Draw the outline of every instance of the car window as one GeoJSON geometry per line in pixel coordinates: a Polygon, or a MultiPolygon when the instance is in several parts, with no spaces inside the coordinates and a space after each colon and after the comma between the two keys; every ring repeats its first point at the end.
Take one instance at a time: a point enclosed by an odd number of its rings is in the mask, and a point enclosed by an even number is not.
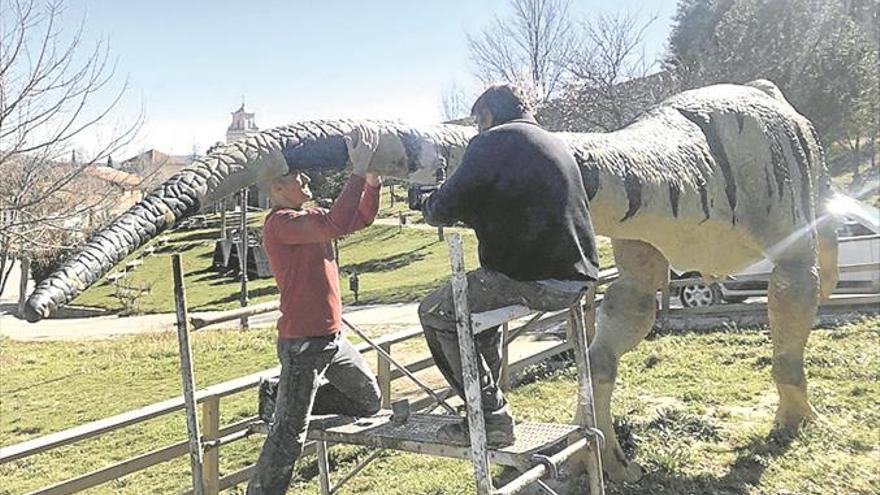
{"type": "Polygon", "coordinates": [[[869,229],[863,225],[855,221],[847,220],[837,228],[837,233],[839,237],[851,237],[873,235],[874,233],[869,229]]]}

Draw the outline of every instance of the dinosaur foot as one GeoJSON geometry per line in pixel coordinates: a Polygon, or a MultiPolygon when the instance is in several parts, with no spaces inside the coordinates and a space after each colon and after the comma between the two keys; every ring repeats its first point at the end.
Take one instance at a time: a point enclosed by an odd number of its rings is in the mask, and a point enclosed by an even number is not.
{"type": "Polygon", "coordinates": [[[797,433],[802,424],[810,422],[819,418],[819,415],[806,398],[806,394],[800,389],[795,387],[779,386],[780,397],[780,401],[774,420],[775,429],[781,432],[797,433]]]}
{"type": "Polygon", "coordinates": [[[613,457],[607,457],[603,459],[603,467],[608,479],[617,482],[635,483],[643,477],[643,470],[641,466],[634,462],[621,461],[613,457]]]}

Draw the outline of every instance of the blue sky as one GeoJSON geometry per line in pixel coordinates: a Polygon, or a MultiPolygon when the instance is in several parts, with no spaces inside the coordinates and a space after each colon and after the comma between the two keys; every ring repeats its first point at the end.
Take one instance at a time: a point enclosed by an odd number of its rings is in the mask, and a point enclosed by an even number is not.
{"type": "MultiPolygon", "coordinates": [[[[121,77],[128,77],[129,89],[116,117],[133,118],[142,103],[146,120],[139,138],[125,153],[151,148],[179,154],[189,153],[195,145],[199,152],[223,137],[231,115],[245,97],[247,109],[254,112],[261,129],[312,118],[333,117],[367,117],[399,119],[418,123],[440,121],[440,96],[454,83],[476,94],[480,88],[473,77],[466,44],[466,33],[476,32],[496,15],[505,16],[508,0],[364,1],[180,1],[152,0],[148,1],[68,0],[64,25],[75,28],[84,14],[87,39],[108,38],[121,77]]],[[[652,58],[662,54],[676,0],[573,0],[572,13],[577,20],[597,13],[622,11],[659,16],[646,35],[646,51],[652,58]]]]}

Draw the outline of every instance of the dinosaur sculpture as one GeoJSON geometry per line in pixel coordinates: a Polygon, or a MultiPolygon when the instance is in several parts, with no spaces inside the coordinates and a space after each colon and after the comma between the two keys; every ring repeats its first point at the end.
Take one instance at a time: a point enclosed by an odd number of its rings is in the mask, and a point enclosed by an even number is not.
{"type": "MultiPolygon", "coordinates": [[[[833,226],[819,210],[830,190],[822,151],[811,124],[785,101],[778,89],[769,81],[756,81],[745,86],[719,85],[685,92],[664,101],[621,130],[605,134],[559,133],[569,144],[581,168],[597,233],[611,237],[620,278],[609,286],[598,312],[597,334],[590,347],[598,423],[605,434],[604,465],[611,478],[631,480],[640,476],[640,468],[626,460],[612,429],[610,404],[619,358],[645,338],[655,319],[655,292],[667,281],[669,264],[717,276],[734,273],[765,255],[775,263],[769,286],[769,314],[773,346],[772,373],[780,398],[775,421],[782,427],[795,428],[813,414],[807,397],[803,355],[820,296],[827,296],[837,283],[837,244],[833,226]]],[[[337,120],[304,122],[263,132],[219,149],[177,174],[95,236],[36,288],[27,303],[26,317],[35,322],[72,299],[145,241],[209,204],[241,188],[300,168],[344,168],[348,157],[342,137],[356,125],[376,126],[382,137],[372,167],[376,172],[421,183],[432,183],[442,155],[453,172],[474,129],[451,125],[413,128],[390,122],[337,120]]]]}

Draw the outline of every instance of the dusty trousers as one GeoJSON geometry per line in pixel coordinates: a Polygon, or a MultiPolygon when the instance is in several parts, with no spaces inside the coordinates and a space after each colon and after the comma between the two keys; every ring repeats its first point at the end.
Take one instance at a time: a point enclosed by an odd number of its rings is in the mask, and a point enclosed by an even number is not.
{"type": "Polygon", "coordinates": [[[292,477],[294,463],[300,455],[306,438],[309,414],[338,414],[352,416],[368,416],[376,413],[381,407],[380,392],[375,377],[362,357],[340,332],[329,336],[277,340],[277,353],[281,365],[274,419],[260,454],[246,493],[250,495],[280,495],[286,492],[292,477]]]}
{"type": "MultiPolygon", "coordinates": [[[[467,273],[469,311],[473,314],[514,305],[523,305],[538,311],[553,311],[567,309],[579,299],[588,282],[571,281],[518,281],[498,272],[481,268],[467,273]]],[[[451,280],[426,297],[419,306],[419,315],[425,337],[436,365],[452,388],[461,398],[465,399],[451,280]]],[[[502,365],[502,347],[500,326],[482,331],[474,337],[478,359],[483,410],[486,417],[504,408],[506,402],[499,387],[499,381],[502,365]]]]}

